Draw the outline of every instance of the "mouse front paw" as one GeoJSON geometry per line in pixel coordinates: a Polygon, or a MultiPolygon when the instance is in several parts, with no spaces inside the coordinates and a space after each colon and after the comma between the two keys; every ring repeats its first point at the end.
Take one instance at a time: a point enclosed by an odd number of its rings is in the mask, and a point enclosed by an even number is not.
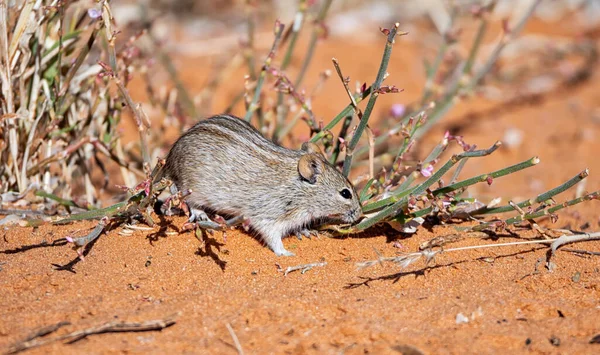
{"type": "Polygon", "coordinates": [[[312,239],[313,235],[314,237],[318,237],[318,232],[315,230],[311,230],[307,228],[304,228],[300,230],[295,232],[295,236],[296,236],[298,240],[302,240],[303,237],[305,237],[309,239],[312,239]]]}

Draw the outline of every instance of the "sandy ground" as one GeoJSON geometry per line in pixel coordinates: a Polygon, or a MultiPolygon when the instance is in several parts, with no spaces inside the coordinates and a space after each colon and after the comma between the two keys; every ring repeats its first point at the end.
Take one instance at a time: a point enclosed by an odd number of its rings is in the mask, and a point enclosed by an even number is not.
{"type": "MultiPolygon", "coordinates": [[[[557,267],[551,272],[543,266],[548,247],[527,245],[439,254],[428,267],[421,260],[405,268],[386,264],[358,270],[355,263],[378,258],[375,251],[387,256],[418,250],[419,244],[434,237],[457,233],[453,225],[423,228],[407,239],[388,229],[379,229],[347,238],[286,239],[283,244],[298,256],[280,259],[254,239],[239,230],[216,234],[202,245],[190,232],[174,235],[165,232],[180,230],[184,217],[167,218],[153,231],[136,231],[132,236],[120,236],[117,228],[100,237],[82,262],[77,259],[76,253],[60,241],[67,235],[81,235],[95,225],[91,222],[33,228],[10,227],[0,230],[0,352],[42,327],[65,321],[70,322],[51,336],[60,335],[112,321],[143,322],[177,315],[175,324],[161,331],[112,333],[91,336],[68,345],[57,341],[29,353],[237,353],[228,324],[246,353],[452,354],[469,353],[497,353],[590,354],[600,352],[600,344],[589,344],[600,331],[600,257],[559,250],[552,260],[557,267]],[[327,265],[285,275],[278,268],[325,261],[327,265]]],[[[600,126],[597,116],[600,78],[595,70],[587,81],[509,106],[475,99],[460,105],[426,140],[437,141],[445,128],[459,126],[467,141],[482,147],[490,145],[512,127],[524,132],[524,142],[516,148],[503,147],[492,157],[468,163],[462,177],[483,173],[538,155],[542,162],[537,167],[495,181],[491,187],[484,184],[473,187],[471,193],[487,201],[496,196],[518,200],[535,195],[557,185],[589,166],[588,191],[599,190],[600,163],[598,159],[600,126]]],[[[382,43],[347,40],[320,46],[306,84],[310,86],[319,71],[331,67],[330,57],[337,56],[347,75],[369,82],[376,74],[382,43]]],[[[423,81],[421,59],[426,50],[416,40],[397,44],[390,67],[390,82],[405,89],[404,94],[382,96],[378,106],[381,113],[395,102],[407,102],[417,97],[423,81]]],[[[597,200],[560,213],[558,222],[543,221],[544,226],[589,231],[600,230],[597,200]]],[[[339,80],[328,81],[324,96],[313,103],[319,117],[331,117],[347,103],[339,80]]],[[[196,93],[204,84],[210,65],[199,65],[193,57],[176,59],[189,90],[196,93]]],[[[450,247],[525,240],[536,237],[531,231],[522,230],[513,235],[503,234],[494,239],[468,233],[450,247]]],[[[556,34],[555,26],[540,24],[527,28],[530,33],[556,34]]],[[[218,91],[214,112],[224,109],[230,96],[218,91]]],[[[569,247],[600,252],[600,242],[588,242],[569,247]]],[[[561,202],[573,196],[572,191],[558,197],[561,202]]],[[[566,27],[560,35],[579,35],[566,27]]]]}

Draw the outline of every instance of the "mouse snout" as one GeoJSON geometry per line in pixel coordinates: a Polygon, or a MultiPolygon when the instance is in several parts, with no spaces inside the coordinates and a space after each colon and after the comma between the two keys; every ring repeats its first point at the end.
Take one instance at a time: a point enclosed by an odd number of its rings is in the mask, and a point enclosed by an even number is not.
{"type": "Polygon", "coordinates": [[[361,218],[363,214],[362,209],[359,205],[358,207],[352,209],[347,212],[344,219],[346,223],[353,223],[360,219],[361,218]]]}

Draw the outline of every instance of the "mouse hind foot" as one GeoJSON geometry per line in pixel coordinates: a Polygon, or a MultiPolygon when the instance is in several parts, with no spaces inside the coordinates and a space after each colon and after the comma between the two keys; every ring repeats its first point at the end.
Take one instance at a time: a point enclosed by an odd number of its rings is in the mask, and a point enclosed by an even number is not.
{"type": "Polygon", "coordinates": [[[190,208],[189,211],[189,217],[188,222],[198,222],[211,221],[209,217],[205,211],[201,209],[194,208],[190,208]]]}

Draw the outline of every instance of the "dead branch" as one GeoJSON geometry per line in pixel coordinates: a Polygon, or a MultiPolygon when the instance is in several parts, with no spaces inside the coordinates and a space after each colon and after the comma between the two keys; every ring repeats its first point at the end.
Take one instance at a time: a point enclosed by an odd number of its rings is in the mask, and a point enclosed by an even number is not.
{"type": "Polygon", "coordinates": [[[283,272],[285,277],[286,276],[291,272],[299,270],[301,270],[301,274],[303,274],[308,271],[314,267],[322,267],[328,264],[326,263],[328,262],[315,262],[317,263],[312,263],[299,265],[295,266],[290,266],[283,270],[280,265],[277,264],[278,270],[279,272],[283,272]]]}
{"type": "Polygon", "coordinates": [[[49,338],[39,339],[42,337],[54,332],[63,326],[69,324],[68,322],[62,322],[42,328],[31,335],[24,341],[18,343],[9,348],[7,354],[13,354],[59,341],[65,341],[69,344],[76,342],[88,336],[97,334],[121,332],[137,332],[159,330],[172,326],[176,323],[175,319],[181,314],[177,313],[162,319],[152,320],[141,322],[126,322],[112,321],[103,324],[72,332],[65,335],[49,338]]]}

